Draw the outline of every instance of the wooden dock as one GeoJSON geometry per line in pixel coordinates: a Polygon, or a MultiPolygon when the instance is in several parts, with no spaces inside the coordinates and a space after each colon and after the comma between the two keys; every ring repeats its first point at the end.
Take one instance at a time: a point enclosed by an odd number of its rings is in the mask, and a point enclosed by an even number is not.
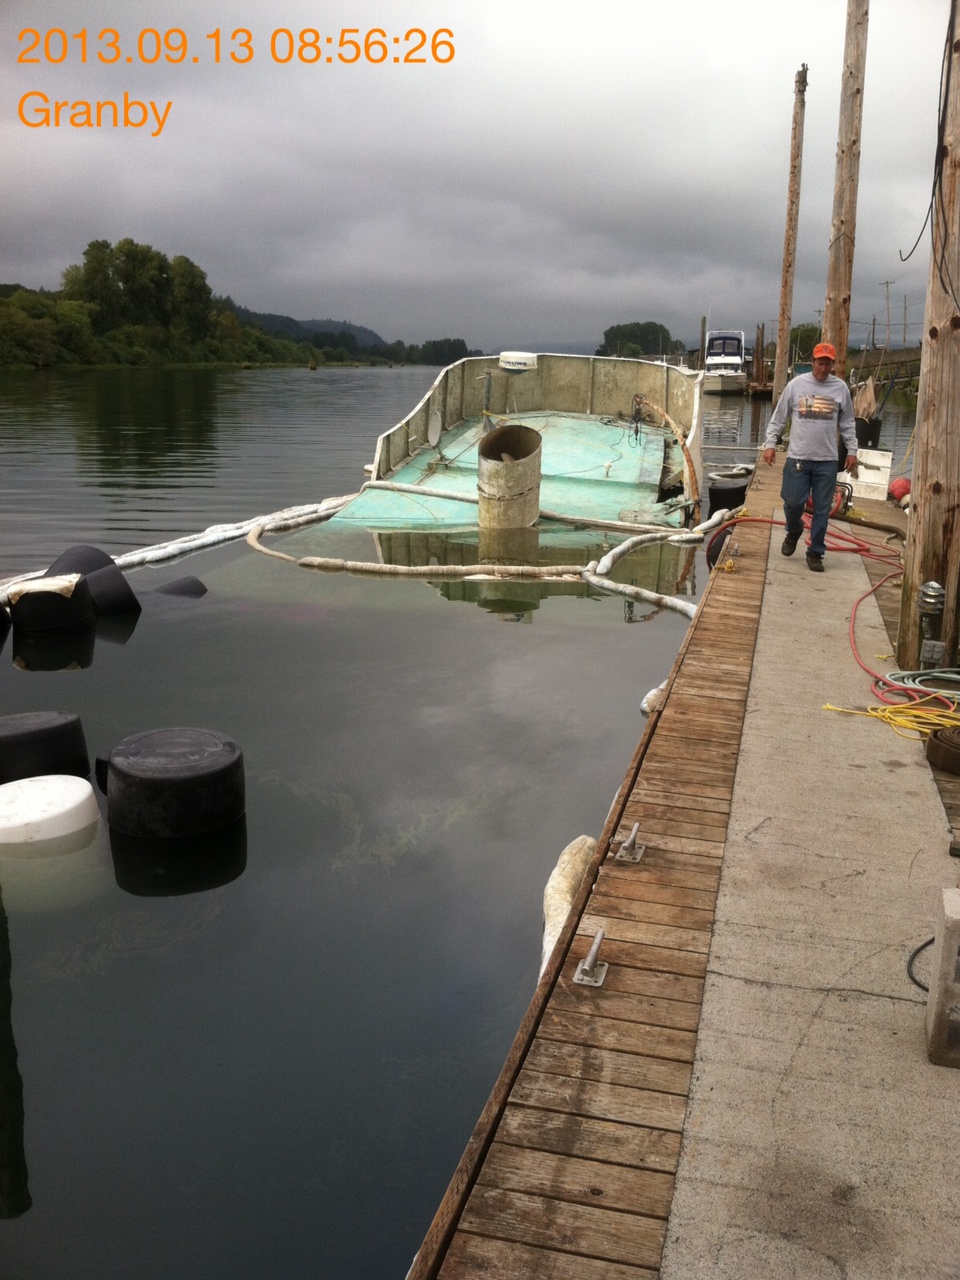
{"type": "Polygon", "coordinates": [[[717,569],[672,669],[664,702],[648,722],[599,842],[595,859],[497,1082],[413,1266],[408,1280],[458,1280],[482,1276],[508,1280],[653,1280],[657,1276],[679,1155],[721,864],[767,565],[769,523],[740,524],[733,538],[744,555],[730,557],[731,572],[717,569]],[[573,976],[599,928],[605,931],[599,958],[610,965],[602,988],[576,985],[573,976]],[[618,861],[615,854],[636,823],[645,852],[640,863],[618,861]]]}
{"type": "MultiPolygon", "coordinates": [[[[768,563],[770,524],[762,516],[778,511],[779,468],[761,468],[747,498],[760,520],[738,524],[672,668],[663,702],[649,720],[597,845],[596,855],[496,1084],[412,1267],[407,1280],[657,1280],[681,1148],[716,901],[768,563]],[[610,965],[602,988],[574,984],[574,974],[600,927],[605,933],[599,957],[610,965]],[[635,824],[645,851],[639,864],[615,856],[635,824]]],[[[874,542],[905,528],[904,514],[890,504],[857,501],[874,542]]],[[[960,779],[934,770],[958,851],[960,847],[960,779]]],[[[896,638],[901,590],[895,580],[881,587],[876,598],[893,645],[896,638]]],[[[890,567],[863,560],[874,585],[890,567]]]]}

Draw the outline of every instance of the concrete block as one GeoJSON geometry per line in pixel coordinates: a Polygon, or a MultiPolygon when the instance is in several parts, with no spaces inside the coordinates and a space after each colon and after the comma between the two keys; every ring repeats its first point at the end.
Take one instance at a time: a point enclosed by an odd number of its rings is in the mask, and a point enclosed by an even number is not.
{"type": "Polygon", "coordinates": [[[948,888],[943,890],[934,943],[930,984],[926,1013],[926,1036],[929,1061],[939,1065],[960,1068],[960,889],[948,888]]]}

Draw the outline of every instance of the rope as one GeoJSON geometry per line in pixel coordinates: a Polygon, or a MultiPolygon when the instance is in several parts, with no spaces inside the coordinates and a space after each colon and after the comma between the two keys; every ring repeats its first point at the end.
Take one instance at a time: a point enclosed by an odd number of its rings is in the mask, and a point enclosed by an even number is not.
{"type": "MultiPolygon", "coordinates": [[[[855,629],[859,606],[884,585],[903,574],[899,567],[885,576],[855,601],[849,623],[849,639],[855,662],[872,678],[871,691],[883,705],[856,710],[825,704],[823,709],[843,714],[862,715],[877,719],[891,727],[900,736],[924,741],[936,729],[960,729],[960,714],[957,710],[957,697],[944,690],[924,690],[920,680],[935,673],[902,673],[906,678],[901,680],[897,671],[886,676],[874,670],[863,661],[856,644],[855,629]]],[[[960,681],[960,672],[951,677],[960,681]]],[[[875,556],[882,560],[887,557],[875,556]]]]}
{"type": "Polygon", "coordinates": [[[849,715],[859,715],[877,719],[891,727],[899,736],[924,741],[935,729],[954,728],[960,729],[960,714],[946,709],[932,697],[928,700],[924,699],[913,703],[876,706],[860,711],[825,704],[823,709],[849,715]]]}
{"type": "MultiPolygon", "coordinates": [[[[700,545],[706,532],[727,520],[730,512],[722,511],[690,531],[676,532],[661,527],[655,532],[649,530],[628,540],[606,555],[601,562],[592,562],[588,565],[553,565],[549,566],[482,564],[474,565],[429,565],[409,566],[319,557],[295,557],[263,546],[261,539],[266,528],[258,524],[247,533],[246,542],[254,550],[299,567],[332,573],[349,573],[366,576],[465,581],[519,579],[559,583],[580,580],[599,590],[671,610],[689,618],[694,616],[697,606],[692,601],[613,581],[606,576],[618,559],[640,546],[663,541],[683,545],[700,545]]],[[[374,482],[376,487],[390,487],[386,482],[374,482]]]]}

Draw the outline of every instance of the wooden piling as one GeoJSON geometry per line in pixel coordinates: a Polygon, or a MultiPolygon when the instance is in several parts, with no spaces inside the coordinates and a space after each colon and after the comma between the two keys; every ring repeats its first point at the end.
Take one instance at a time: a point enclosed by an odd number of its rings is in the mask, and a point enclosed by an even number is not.
{"type": "Polygon", "coordinates": [[[897,657],[901,670],[917,669],[922,636],[917,606],[919,589],[924,582],[935,581],[945,588],[946,598],[940,639],[945,643],[943,666],[953,666],[957,657],[960,565],[960,425],[956,418],[960,397],[960,235],[957,230],[960,182],[960,0],[951,0],[951,16],[944,56],[943,92],[932,210],[932,250],[926,302],[917,411],[915,458],[912,486],[913,507],[906,546],[897,657]]]}
{"type": "Polygon", "coordinates": [[[775,404],[786,385],[790,358],[790,337],[797,237],[807,74],[807,64],[803,64],[795,77],[795,95],[791,142],[786,227],[785,229],[776,355],[772,395],[775,404]]]}
{"type": "Polygon", "coordinates": [[[824,338],[835,345],[837,352],[836,375],[845,377],[849,328],[850,306],[855,238],[863,94],[869,8],[868,0],[848,0],[835,178],[834,199],[823,327],[824,338]]]}

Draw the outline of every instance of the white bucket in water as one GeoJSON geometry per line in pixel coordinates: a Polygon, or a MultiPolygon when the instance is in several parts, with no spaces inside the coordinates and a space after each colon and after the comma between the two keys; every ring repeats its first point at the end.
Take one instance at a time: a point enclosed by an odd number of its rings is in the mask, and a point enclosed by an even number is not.
{"type": "Polygon", "coordinates": [[[481,528],[520,529],[535,524],[539,514],[541,436],[536,430],[518,422],[498,427],[484,436],[478,447],[478,476],[479,524],[481,528]]]}

